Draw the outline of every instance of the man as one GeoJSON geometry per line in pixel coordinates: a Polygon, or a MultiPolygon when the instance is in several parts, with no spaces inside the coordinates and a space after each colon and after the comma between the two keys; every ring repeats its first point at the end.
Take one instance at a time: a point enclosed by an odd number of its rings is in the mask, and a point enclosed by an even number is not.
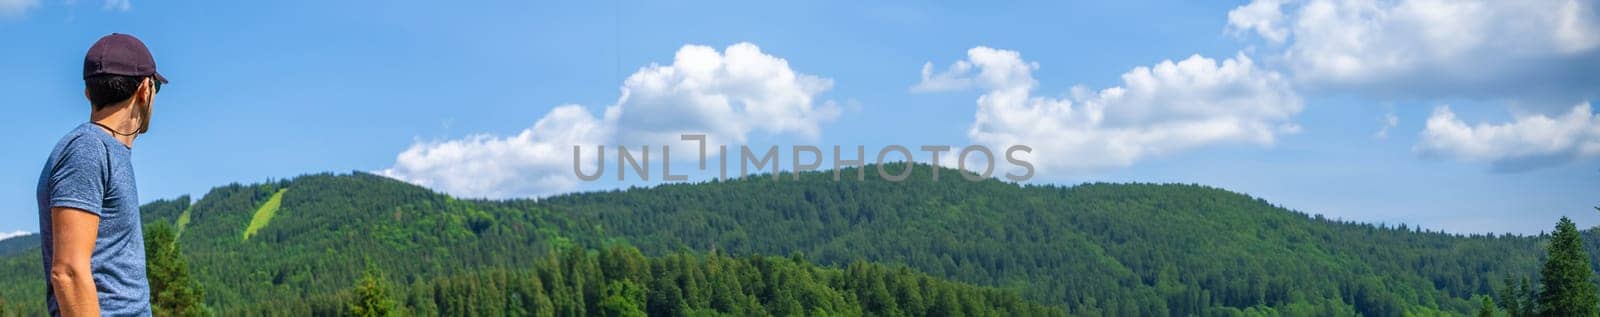
{"type": "Polygon", "coordinates": [[[131,155],[134,140],[149,129],[153,99],[166,79],[156,72],[155,62],[146,46],[133,36],[114,33],[101,38],[89,49],[84,61],[85,94],[91,105],[90,120],[69,132],[57,143],[42,171],[37,189],[43,261],[48,273],[47,306],[53,316],[151,316],[149,285],[146,276],[145,253],[131,155]]]}

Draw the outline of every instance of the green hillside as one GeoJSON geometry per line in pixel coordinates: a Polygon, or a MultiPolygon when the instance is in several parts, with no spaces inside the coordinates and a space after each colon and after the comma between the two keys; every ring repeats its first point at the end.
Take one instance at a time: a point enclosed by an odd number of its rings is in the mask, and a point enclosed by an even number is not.
{"type": "Polygon", "coordinates": [[[38,234],[29,234],[21,236],[11,237],[0,241],[0,257],[2,257],[21,252],[26,251],[32,248],[36,248],[40,243],[40,239],[38,234]]]}
{"type": "MultiPolygon", "coordinates": [[[[146,205],[145,220],[174,222],[185,213],[190,218],[178,242],[211,307],[224,316],[277,310],[311,312],[344,299],[370,259],[405,298],[421,298],[420,289],[451,289],[440,281],[498,274],[539,274],[538,266],[571,251],[629,244],[654,262],[678,257],[699,258],[713,252],[733,257],[804,255],[803,269],[830,273],[859,263],[966,284],[990,286],[1077,315],[1335,315],[1470,314],[1480,305],[1472,296],[1492,294],[1506,276],[1536,277],[1545,237],[1458,235],[1339,221],[1292,211],[1249,196],[1205,186],[1172,184],[1089,184],[1074,186],[1022,186],[994,181],[968,182],[946,177],[931,182],[927,165],[917,165],[913,179],[898,184],[878,180],[833,182],[831,172],[806,173],[799,180],[760,178],[565,195],[539,200],[461,200],[371,174],[319,174],[260,184],[219,186],[191,204],[187,196],[146,205]],[[272,200],[293,214],[278,215],[243,241],[258,208],[272,200]]],[[[0,257],[0,297],[15,303],[38,302],[43,281],[36,252],[0,257]]],[[[401,306],[425,309],[427,300],[405,299],[401,306]]],[[[1595,254],[1596,236],[1586,230],[1584,244],[1595,254]]],[[[836,292],[854,291],[845,284],[819,283],[836,292]]],[[[641,282],[649,295],[664,288],[641,282]]],[[[490,290],[482,296],[504,296],[505,292],[490,290]]]]}

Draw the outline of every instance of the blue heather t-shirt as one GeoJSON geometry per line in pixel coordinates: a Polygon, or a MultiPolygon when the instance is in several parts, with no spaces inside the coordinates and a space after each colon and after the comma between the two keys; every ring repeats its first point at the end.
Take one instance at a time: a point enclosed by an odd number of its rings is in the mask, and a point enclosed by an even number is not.
{"type": "MultiPolygon", "coordinates": [[[[130,148],[93,123],[84,123],[67,134],[57,143],[42,171],[37,188],[37,197],[44,266],[48,272],[52,258],[51,208],[68,207],[82,210],[99,216],[98,236],[94,244],[90,265],[101,311],[104,316],[150,316],[151,312],[144,243],[130,148]]],[[[60,315],[52,286],[47,281],[46,298],[51,315],[60,315]]]]}

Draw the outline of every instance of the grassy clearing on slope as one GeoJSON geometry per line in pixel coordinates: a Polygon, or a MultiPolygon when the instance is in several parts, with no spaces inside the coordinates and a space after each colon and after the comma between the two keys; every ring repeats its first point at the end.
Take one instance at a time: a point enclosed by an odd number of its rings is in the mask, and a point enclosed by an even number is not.
{"type": "Polygon", "coordinates": [[[190,217],[193,207],[192,205],[183,210],[177,220],[176,224],[177,236],[180,237],[183,231],[186,226],[190,221],[190,217]]]}
{"type": "Polygon", "coordinates": [[[267,225],[278,210],[281,204],[282,197],[287,190],[287,188],[279,190],[266,202],[259,207],[254,214],[249,225],[243,234],[243,238],[247,240],[259,230],[267,225]]]}

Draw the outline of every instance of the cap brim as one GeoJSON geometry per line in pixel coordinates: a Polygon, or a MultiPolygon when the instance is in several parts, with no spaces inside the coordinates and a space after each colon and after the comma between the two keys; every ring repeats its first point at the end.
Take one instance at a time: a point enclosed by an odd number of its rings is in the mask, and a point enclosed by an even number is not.
{"type": "Polygon", "coordinates": [[[153,76],[163,84],[168,84],[169,82],[167,78],[166,78],[158,72],[156,72],[153,76]]]}

